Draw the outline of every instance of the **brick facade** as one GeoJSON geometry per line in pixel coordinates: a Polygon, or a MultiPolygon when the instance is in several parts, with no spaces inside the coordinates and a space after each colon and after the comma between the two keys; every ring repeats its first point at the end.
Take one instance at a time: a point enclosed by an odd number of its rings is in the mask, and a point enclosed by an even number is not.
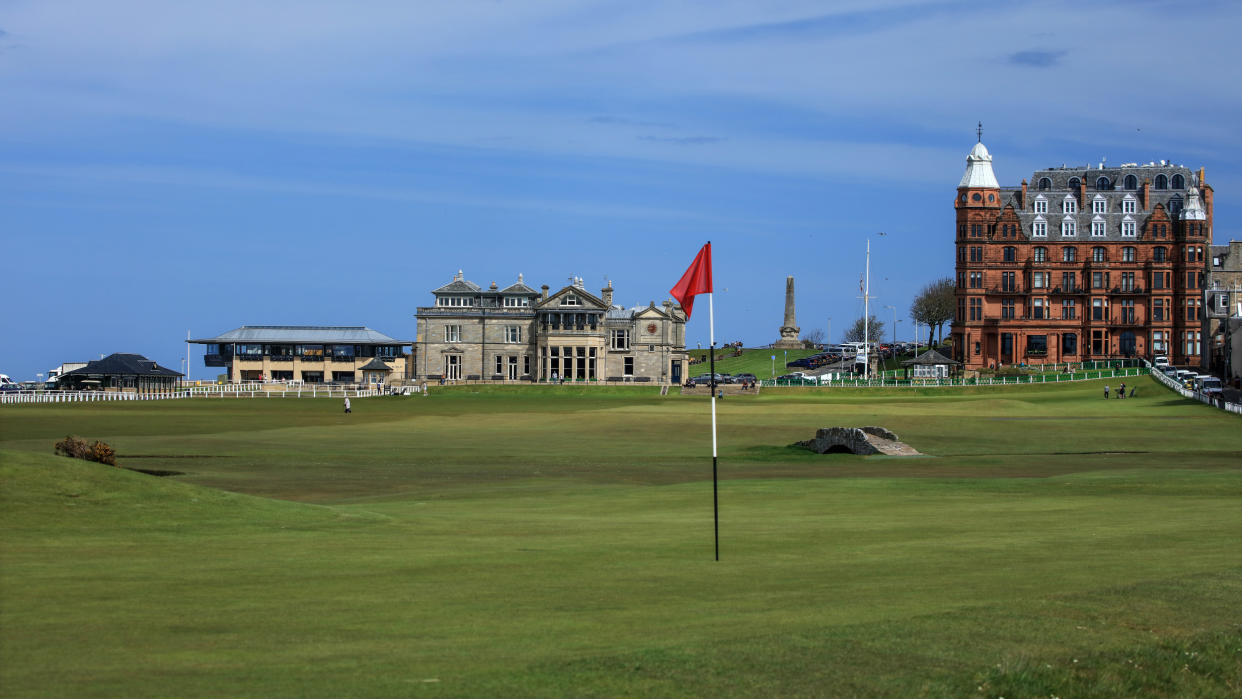
{"type": "Polygon", "coordinates": [[[1212,226],[1212,188],[1186,167],[1161,162],[1039,170],[1017,187],[999,187],[991,170],[991,156],[980,142],[967,158],[967,171],[955,196],[957,313],[952,328],[955,357],[969,369],[1024,363],[1079,361],[1168,354],[1174,364],[1198,366],[1206,350],[1207,335],[1202,305],[1212,226]]]}

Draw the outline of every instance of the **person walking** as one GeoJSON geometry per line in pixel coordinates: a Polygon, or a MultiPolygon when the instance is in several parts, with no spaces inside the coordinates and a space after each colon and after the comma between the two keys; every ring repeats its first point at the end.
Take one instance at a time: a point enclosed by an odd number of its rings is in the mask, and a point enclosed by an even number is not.
{"type": "Polygon", "coordinates": [[[349,397],[346,396],[344,399],[344,412],[347,414],[351,413],[351,405],[349,397]]]}
{"type": "Polygon", "coordinates": [[[1109,399],[1109,394],[1110,388],[1107,384],[1104,388],[1104,395],[1105,399],[1109,399]]]}
{"type": "Polygon", "coordinates": [[[1120,398],[1126,398],[1126,387],[1124,381],[1120,384],[1118,396],[1120,398]]]}

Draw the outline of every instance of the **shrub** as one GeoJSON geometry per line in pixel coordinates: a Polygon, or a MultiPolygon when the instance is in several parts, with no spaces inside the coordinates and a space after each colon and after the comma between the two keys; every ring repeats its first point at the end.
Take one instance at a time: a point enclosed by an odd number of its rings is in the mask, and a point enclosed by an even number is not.
{"type": "Polygon", "coordinates": [[[54,453],[71,458],[76,458],[113,466],[117,466],[114,448],[106,443],[98,440],[88,445],[86,441],[70,435],[55,444],[54,453]]]}

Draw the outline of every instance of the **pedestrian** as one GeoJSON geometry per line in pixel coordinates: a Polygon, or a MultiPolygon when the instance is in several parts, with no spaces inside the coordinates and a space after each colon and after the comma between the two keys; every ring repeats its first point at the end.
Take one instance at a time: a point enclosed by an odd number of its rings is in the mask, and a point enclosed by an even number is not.
{"type": "Polygon", "coordinates": [[[347,414],[351,413],[351,405],[349,397],[346,396],[344,399],[344,412],[347,414]]]}
{"type": "Polygon", "coordinates": [[[1104,395],[1105,399],[1109,399],[1109,394],[1110,388],[1107,384],[1104,388],[1104,395]]]}
{"type": "Polygon", "coordinates": [[[1124,382],[1121,382],[1119,389],[1119,398],[1125,398],[1126,394],[1126,387],[1124,382]]]}

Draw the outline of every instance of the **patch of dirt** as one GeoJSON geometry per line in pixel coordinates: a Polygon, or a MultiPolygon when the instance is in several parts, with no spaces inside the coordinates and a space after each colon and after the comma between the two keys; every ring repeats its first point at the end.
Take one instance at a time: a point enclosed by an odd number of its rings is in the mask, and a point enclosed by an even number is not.
{"type": "Polygon", "coordinates": [[[159,477],[164,477],[185,475],[184,472],[168,470],[148,469],[143,469],[127,467],[122,467],[128,470],[154,476],[159,477]]]}

